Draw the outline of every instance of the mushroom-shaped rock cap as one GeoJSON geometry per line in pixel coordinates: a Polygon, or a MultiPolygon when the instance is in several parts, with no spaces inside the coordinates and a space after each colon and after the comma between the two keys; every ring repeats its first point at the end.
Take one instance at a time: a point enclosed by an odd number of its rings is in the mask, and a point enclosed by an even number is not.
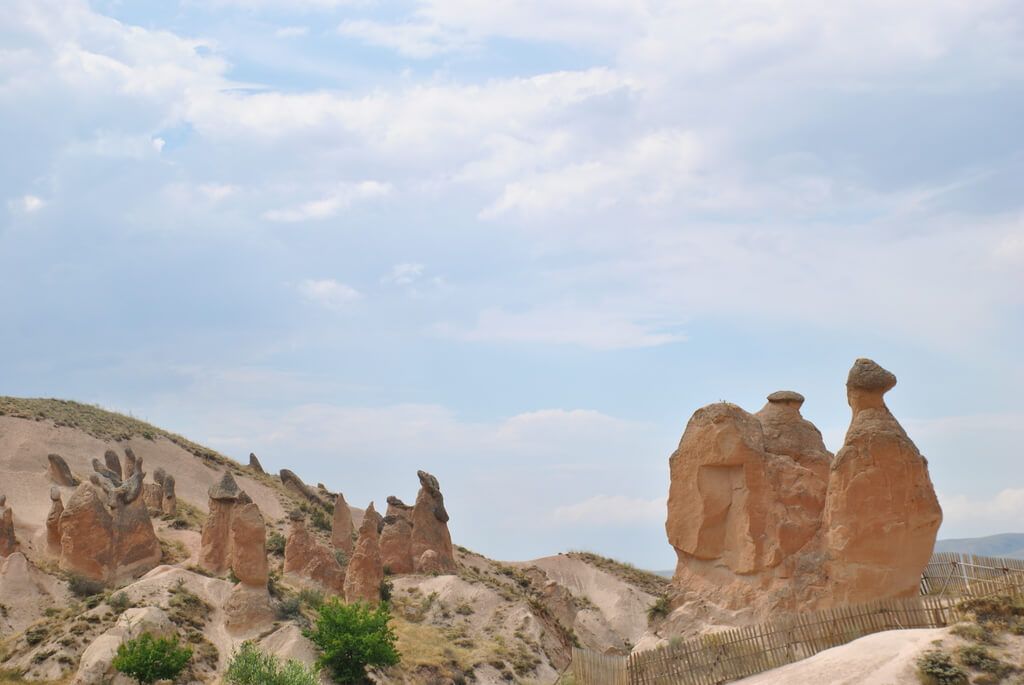
{"type": "Polygon", "coordinates": [[[896,376],[873,361],[865,358],[859,358],[855,362],[848,375],[847,388],[882,393],[886,392],[896,385],[897,381],[896,376]]]}
{"type": "Polygon", "coordinates": [[[230,472],[225,471],[221,480],[210,488],[208,492],[210,499],[217,500],[238,500],[242,492],[230,472]]]}
{"type": "Polygon", "coordinates": [[[805,400],[804,396],[794,391],[781,390],[772,393],[767,396],[767,400],[772,403],[794,403],[801,406],[805,400]]]}
{"type": "Polygon", "coordinates": [[[51,486],[50,491],[50,499],[53,501],[61,501],[61,493],[60,489],[56,486],[51,486]]]}

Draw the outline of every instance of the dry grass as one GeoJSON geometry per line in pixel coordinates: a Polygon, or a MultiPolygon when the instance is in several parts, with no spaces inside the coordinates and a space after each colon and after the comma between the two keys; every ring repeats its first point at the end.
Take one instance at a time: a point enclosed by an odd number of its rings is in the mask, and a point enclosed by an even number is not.
{"type": "Polygon", "coordinates": [[[20,398],[0,396],[0,415],[39,421],[51,420],[55,425],[76,428],[100,440],[121,441],[136,437],[154,440],[161,436],[209,463],[219,466],[235,465],[233,461],[213,450],[197,444],[181,436],[162,429],[130,416],[108,411],[98,406],[65,400],[41,398],[20,398]]]}
{"type": "Polygon", "coordinates": [[[646,593],[658,597],[670,594],[672,587],[670,580],[662,576],[639,569],[628,563],[601,556],[591,552],[579,551],[567,552],[567,556],[583,561],[613,575],[646,593]]]}

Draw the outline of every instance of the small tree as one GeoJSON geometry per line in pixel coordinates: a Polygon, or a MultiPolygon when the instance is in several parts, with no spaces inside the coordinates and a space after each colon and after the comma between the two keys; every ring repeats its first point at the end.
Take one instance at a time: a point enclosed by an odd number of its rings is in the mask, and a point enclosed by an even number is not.
{"type": "Polygon", "coordinates": [[[261,652],[252,642],[245,642],[233,657],[224,678],[226,685],[318,685],[319,681],[317,669],[305,666],[297,661],[291,660],[282,665],[276,656],[261,652]]]}
{"type": "Polygon", "coordinates": [[[366,666],[389,666],[399,663],[400,656],[395,646],[397,637],[389,625],[391,616],[385,604],[373,608],[361,602],[347,605],[342,603],[335,597],[320,607],[315,627],[306,632],[306,636],[319,647],[322,653],[316,665],[330,669],[335,679],[343,683],[356,683],[365,682],[366,666]]]}
{"type": "Polygon", "coordinates": [[[162,679],[175,679],[190,661],[193,651],[186,647],[181,647],[178,638],[157,638],[149,633],[144,633],[140,637],[121,643],[112,664],[116,670],[134,679],[142,685],[148,685],[162,679]]]}

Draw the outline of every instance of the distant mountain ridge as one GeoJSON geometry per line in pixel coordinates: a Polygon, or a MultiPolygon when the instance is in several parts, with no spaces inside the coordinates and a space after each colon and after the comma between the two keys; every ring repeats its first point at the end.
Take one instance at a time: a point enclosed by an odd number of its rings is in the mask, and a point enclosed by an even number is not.
{"type": "Polygon", "coordinates": [[[934,552],[960,552],[986,556],[1024,559],[1024,533],[1005,533],[981,537],[938,540],[935,545],[934,552]]]}

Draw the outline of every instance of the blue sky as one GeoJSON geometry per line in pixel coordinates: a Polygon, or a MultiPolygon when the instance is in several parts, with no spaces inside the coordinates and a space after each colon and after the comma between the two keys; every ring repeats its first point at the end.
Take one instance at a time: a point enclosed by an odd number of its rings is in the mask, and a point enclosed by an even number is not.
{"type": "Polygon", "coordinates": [[[947,516],[941,535],[952,537],[1023,529],[1024,386],[1024,10],[1012,0],[662,2],[658,0],[412,0],[238,0],[159,2],[5,0],[0,33],[0,373],[4,394],[74,398],[129,412],[241,458],[255,450],[269,468],[288,467],[343,491],[352,503],[415,496],[417,467],[439,475],[458,543],[510,560],[584,547],[660,569],[675,562],[663,532],[668,457],[695,408],[725,398],[754,412],[771,390],[795,389],[807,396],[804,411],[837,450],[848,422],[843,382],[854,357],[871,356],[899,376],[889,404],[926,455],[947,516]]]}

